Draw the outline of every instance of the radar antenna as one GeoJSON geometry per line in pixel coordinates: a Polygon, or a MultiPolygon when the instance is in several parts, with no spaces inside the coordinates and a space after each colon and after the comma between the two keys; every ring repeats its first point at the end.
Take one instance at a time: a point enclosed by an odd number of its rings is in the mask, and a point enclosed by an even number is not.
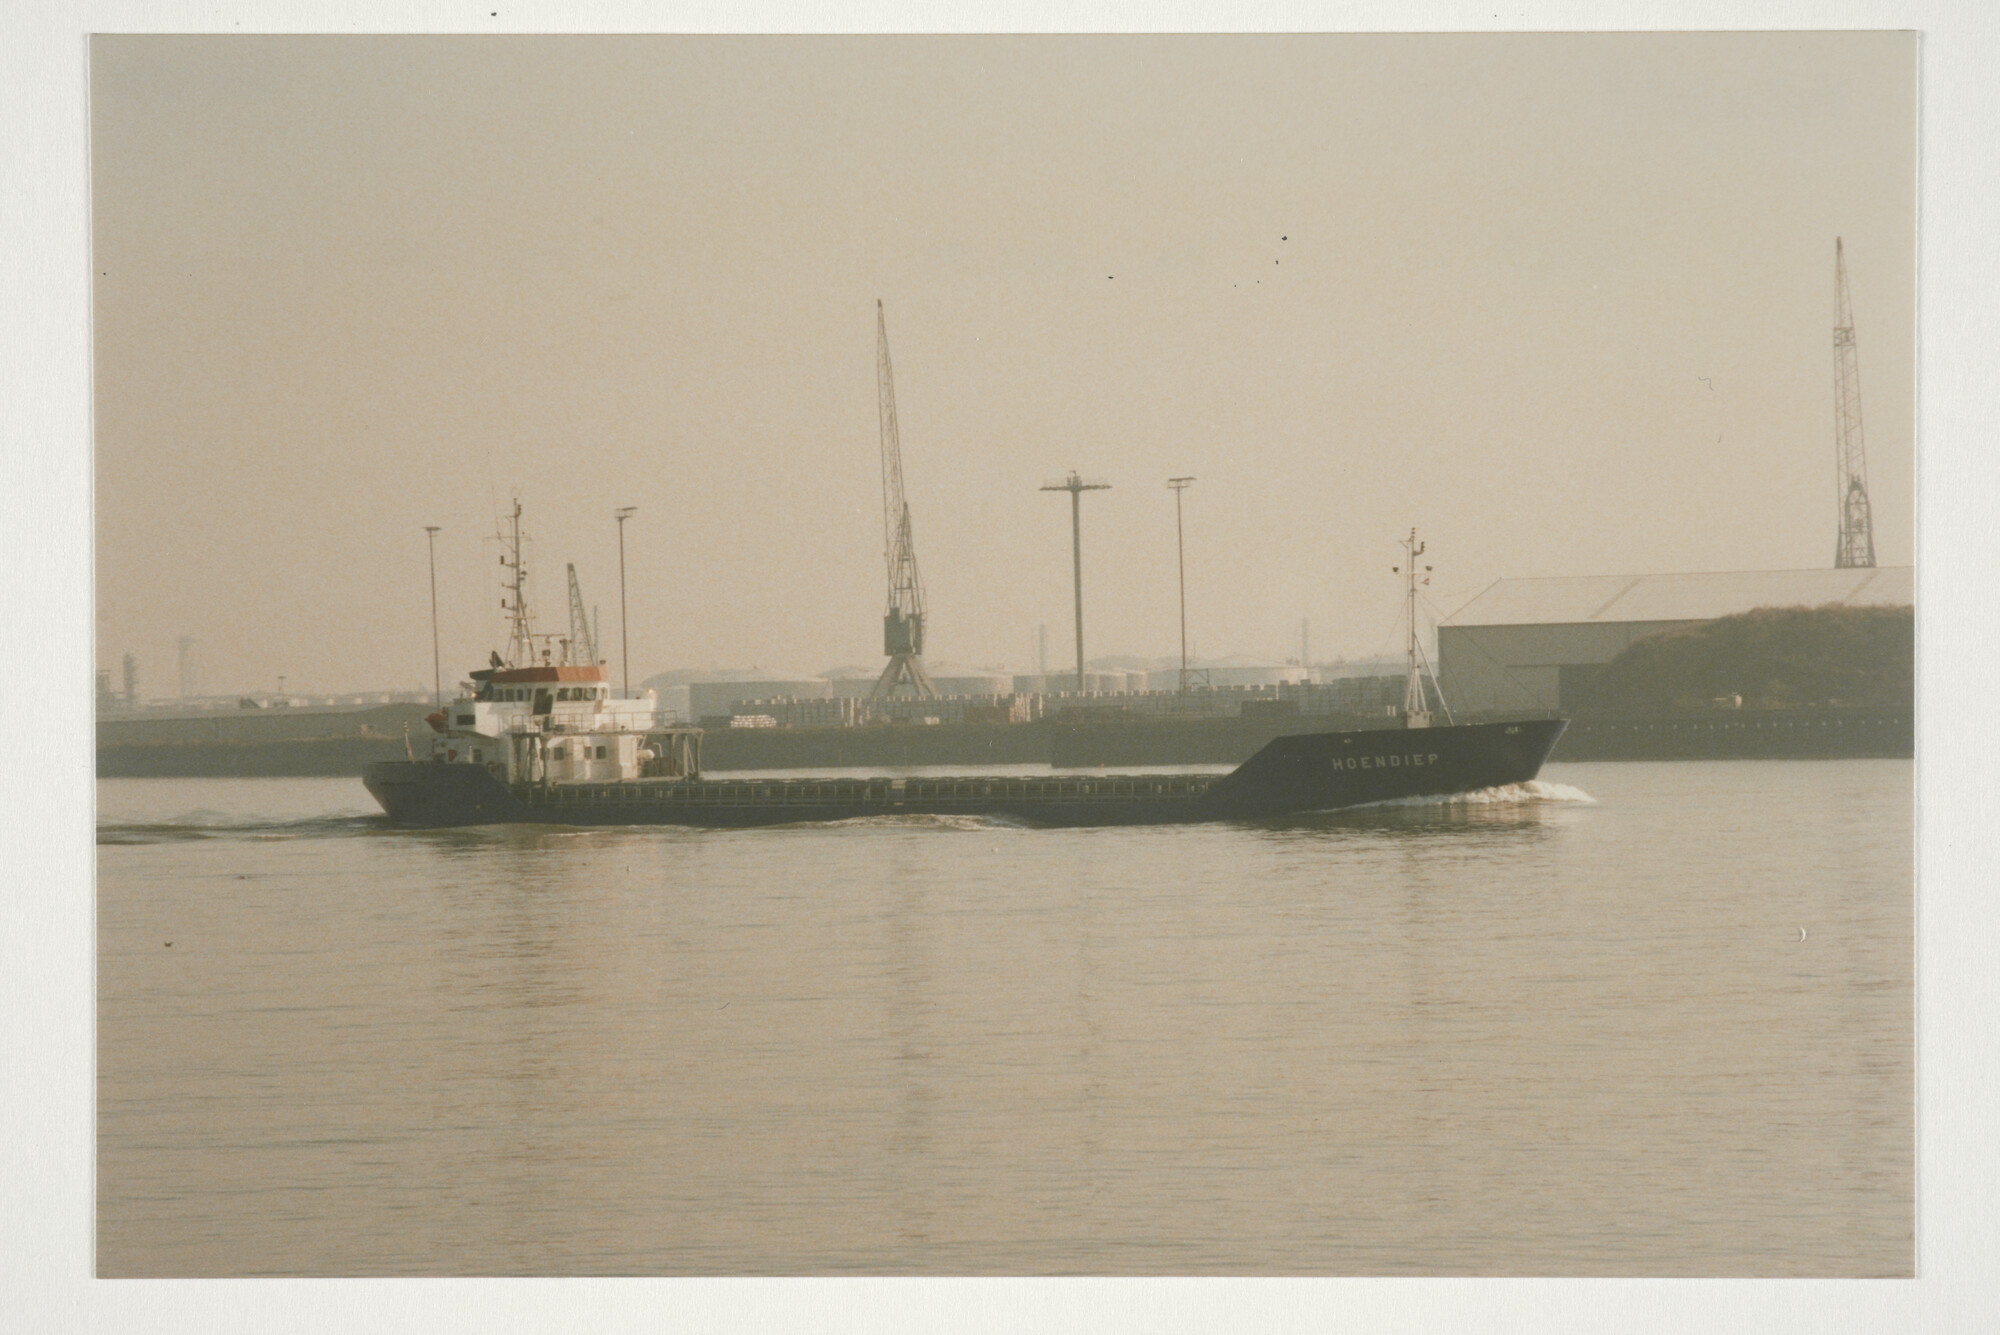
{"type": "Polygon", "coordinates": [[[891,362],[882,302],[878,298],[878,400],[888,596],[884,625],[884,650],[890,660],[869,694],[868,703],[873,706],[887,700],[903,687],[918,699],[935,699],[938,695],[923,666],[924,598],[912,536],[910,513],[904,491],[891,362]]]}

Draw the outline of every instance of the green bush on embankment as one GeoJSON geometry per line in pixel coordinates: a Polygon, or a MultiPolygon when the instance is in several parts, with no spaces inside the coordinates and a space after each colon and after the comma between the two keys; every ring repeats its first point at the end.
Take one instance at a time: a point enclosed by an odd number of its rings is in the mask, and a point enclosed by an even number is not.
{"type": "Polygon", "coordinates": [[[1914,697],[1914,608],[1825,606],[1760,609],[1659,633],[1635,642],[1601,671],[1590,684],[1586,707],[1594,711],[1646,712],[1710,708],[1739,696],[1746,709],[1827,708],[1911,708],[1914,697]]]}

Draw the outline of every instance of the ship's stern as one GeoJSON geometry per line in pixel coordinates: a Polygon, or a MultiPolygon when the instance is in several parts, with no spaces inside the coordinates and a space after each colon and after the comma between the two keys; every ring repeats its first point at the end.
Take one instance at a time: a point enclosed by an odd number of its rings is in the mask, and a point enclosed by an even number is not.
{"type": "Polygon", "coordinates": [[[363,784],[395,825],[432,828],[510,822],[528,819],[527,811],[500,780],[481,765],[401,760],[371,762],[364,771],[363,784]]]}

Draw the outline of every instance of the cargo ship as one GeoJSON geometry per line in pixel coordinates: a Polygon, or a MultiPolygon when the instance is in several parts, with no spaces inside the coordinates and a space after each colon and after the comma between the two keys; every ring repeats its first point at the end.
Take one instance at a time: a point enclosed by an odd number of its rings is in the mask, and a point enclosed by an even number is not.
{"type": "Polygon", "coordinates": [[[1142,825],[1267,818],[1413,798],[1453,795],[1532,781],[1567,724],[1561,717],[1467,724],[1434,724],[1415,627],[1416,559],[1423,549],[1413,533],[1405,545],[1411,621],[1403,728],[1292,734],[1274,738],[1230,773],[1190,774],[714,779],[700,773],[701,729],[665,721],[651,694],[614,696],[602,662],[572,660],[569,643],[534,634],[528,619],[517,505],[507,553],[513,629],[506,658],[496,651],[452,704],[430,715],[429,754],[421,759],[406,739],[406,758],[369,763],[363,782],[395,826],[434,828],[510,823],[743,827],[892,815],[976,815],[1046,826],[1142,825]]]}
{"type": "MultiPolygon", "coordinates": [[[[572,826],[660,824],[739,827],[888,815],[979,815],[1049,826],[1165,824],[1261,818],[1357,806],[1400,798],[1444,796],[1533,780],[1565,724],[1562,719],[1282,736],[1227,774],[730,779],[703,778],[693,767],[674,774],[655,745],[633,746],[635,734],[561,730],[551,717],[550,728],[482,738],[493,750],[476,745],[453,747],[429,760],[374,761],[363,780],[395,825],[437,827],[521,822],[572,826]],[[573,767],[609,769],[612,773],[569,776],[573,767]]],[[[697,756],[689,729],[648,735],[669,756],[697,756]]]]}

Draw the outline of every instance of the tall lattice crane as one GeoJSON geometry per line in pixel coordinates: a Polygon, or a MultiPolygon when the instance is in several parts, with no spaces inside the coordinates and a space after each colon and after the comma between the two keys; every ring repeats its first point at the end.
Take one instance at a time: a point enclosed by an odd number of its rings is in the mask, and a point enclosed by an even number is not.
{"type": "Polygon", "coordinates": [[[567,564],[570,634],[565,646],[566,661],[571,664],[596,666],[599,661],[596,640],[590,618],[586,613],[574,564],[567,564]]]}
{"type": "Polygon", "coordinates": [[[1836,381],[1836,450],[1838,470],[1839,527],[1835,563],[1836,568],[1873,567],[1876,563],[1872,537],[1872,519],[1867,489],[1857,357],[1853,320],[1842,241],[1836,237],[1836,319],[1833,335],[1836,381]]]}
{"type": "Polygon", "coordinates": [[[871,705],[888,699],[904,687],[916,698],[933,699],[938,696],[923,666],[924,597],[912,537],[910,513],[904,491],[891,362],[882,303],[878,298],[878,400],[888,596],[884,625],[884,650],[890,660],[868,696],[871,705]]]}

